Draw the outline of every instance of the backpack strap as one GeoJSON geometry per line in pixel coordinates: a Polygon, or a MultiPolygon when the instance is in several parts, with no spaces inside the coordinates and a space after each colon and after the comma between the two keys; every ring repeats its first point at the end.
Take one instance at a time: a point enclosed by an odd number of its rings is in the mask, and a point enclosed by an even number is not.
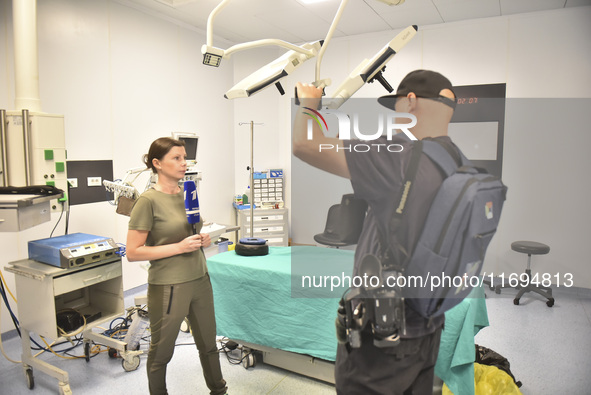
{"type": "Polygon", "coordinates": [[[414,141],[411,157],[405,172],[405,178],[400,189],[397,199],[395,201],[394,217],[402,218],[408,197],[410,194],[419,166],[420,158],[425,146],[423,140],[414,141]]]}
{"type": "Polygon", "coordinates": [[[410,195],[419,166],[420,159],[423,151],[423,140],[414,141],[410,160],[405,171],[405,177],[397,197],[394,201],[394,210],[393,215],[389,223],[386,235],[378,229],[380,246],[380,250],[382,257],[382,262],[386,263],[392,268],[401,272],[403,262],[393,262],[390,251],[394,249],[403,249],[401,245],[393,246],[388,241],[388,237],[392,231],[399,231],[405,210],[407,200],[410,195]]]}
{"type": "Polygon", "coordinates": [[[442,171],[447,178],[452,174],[455,173],[458,168],[471,166],[470,162],[459,149],[457,151],[460,157],[461,163],[459,164],[455,161],[452,154],[447,147],[439,142],[431,140],[424,141],[423,151],[442,171]]]}

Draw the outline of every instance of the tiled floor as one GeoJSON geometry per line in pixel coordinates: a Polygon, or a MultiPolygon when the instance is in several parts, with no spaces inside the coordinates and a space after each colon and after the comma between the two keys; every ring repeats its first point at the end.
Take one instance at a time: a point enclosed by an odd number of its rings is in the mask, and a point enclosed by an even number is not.
{"type": "MultiPolygon", "coordinates": [[[[554,290],[556,303],[552,308],[547,307],[539,295],[526,294],[518,307],[513,304],[514,290],[506,289],[499,295],[487,290],[487,304],[490,326],[481,330],[475,339],[476,343],[495,350],[510,360],[512,373],[523,383],[522,391],[524,395],[554,394],[591,394],[591,295],[591,290],[575,290],[563,288],[554,290]]],[[[118,393],[123,390],[128,394],[147,394],[147,382],[145,370],[145,354],[141,359],[141,364],[137,371],[125,372],[119,359],[111,359],[104,353],[91,359],[88,363],[84,360],[65,360],[52,355],[45,355],[41,358],[69,372],[72,393],[85,395],[118,393]]],[[[262,364],[248,369],[230,363],[222,353],[221,359],[222,367],[231,395],[274,394],[335,394],[334,386],[271,366],[262,364]]],[[[196,349],[193,345],[179,345],[169,366],[168,375],[169,394],[173,395],[208,394],[203,380],[196,349]]],[[[14,395],[21,394],[41,395],[58,393],[58,381],[40,372],[35,372],[35,388],[31,391],[27,388],[21,365],[11,363],[0,356],[0,394],[14,395]]],[[[10,338],[3,343],[6,352],[12,359],[20,359],[20,342],[18,338],[10,338]]],[[[191,343],[192,339],[189,334],[181,333],[177,343],[191,343]]],[[[132,295],[127,295],[126,306],[131,306],[132,295]]],[[[81,356],[82,350],[80,346],[72,352],[81,356]]]]}
{"type": "Polygon", "coordinates": [[[494,350],[508,359],[514,376],[523,383],[521,390],[524,395],[567,394],[591,394],[591,312],[591,290],[585,289],[554,288],[555,305],[549,309],[545,303],[545,299],[534,293],[524,294],[518,306],[512,304],[517,290],[504,289],[500,296],[488,290],[487,304],[490,326],[481,330],[475,338],[476,343],[494,350]]]}

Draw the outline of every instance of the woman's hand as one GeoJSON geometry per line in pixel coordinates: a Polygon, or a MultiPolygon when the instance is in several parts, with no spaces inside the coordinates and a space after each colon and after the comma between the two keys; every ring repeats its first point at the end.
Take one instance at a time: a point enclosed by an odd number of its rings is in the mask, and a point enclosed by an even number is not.
{"type": "Polygon", "coordinates": [[[181,253],[186,253],[195,251],[202,247],[206,247],[203,236],[206,235],[209,245],[211,242],[208,235],[204,234],[195,234],[184,239],[180,242],[178,244],[181,253]]]}
{"type": "Polygon", "coordinates": [[[147,239],[148,231],[129,230],[127,241],[127,255],[128,261],[132,261],[153,260],[171,257],[175,255],[193,252],[203,247],[205,248],[211,246],[211,239],[209,234],[204,233],[190,236],[177,243],[155,246],[146,246],[145,243],[147,239]]]}
{"type": "Polygon", "coordinates": [[[201,239],[202,247],[206,248],[210,246],[211,244],[211,240],[210,235],[206,233],[202,233],[201,235],[200,233],[201,239]]]}

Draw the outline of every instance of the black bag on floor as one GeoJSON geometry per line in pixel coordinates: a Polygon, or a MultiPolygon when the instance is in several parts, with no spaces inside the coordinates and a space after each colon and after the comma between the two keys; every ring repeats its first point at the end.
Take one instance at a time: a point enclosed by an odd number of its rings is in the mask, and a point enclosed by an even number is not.
{"type": "Polygon", "coordinates": [[[521,382],[516,380],[510,369],[510,364],[508,360],[504,357],[496,352],[488,348],[475,344],[475,363],[478,363],[484,365],[494,366],[508,374],[513,380],[518,388],[522,386],[521,382]]]}

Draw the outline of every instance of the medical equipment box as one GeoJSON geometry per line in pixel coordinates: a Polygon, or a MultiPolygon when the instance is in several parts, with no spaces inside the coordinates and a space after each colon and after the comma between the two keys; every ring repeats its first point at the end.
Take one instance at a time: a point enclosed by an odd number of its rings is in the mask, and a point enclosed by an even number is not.
{"type": "Polygon", "coordinates": [[[77,267],[93,263],[106,262],[115,259],[119,259],[118,253],[119,248],[115,242],[109,238],[83,233],[75,233],[67,235],[44,239],[29,241],[28,246],[29,259],[62,268],[70,268],[77,267]]]}

